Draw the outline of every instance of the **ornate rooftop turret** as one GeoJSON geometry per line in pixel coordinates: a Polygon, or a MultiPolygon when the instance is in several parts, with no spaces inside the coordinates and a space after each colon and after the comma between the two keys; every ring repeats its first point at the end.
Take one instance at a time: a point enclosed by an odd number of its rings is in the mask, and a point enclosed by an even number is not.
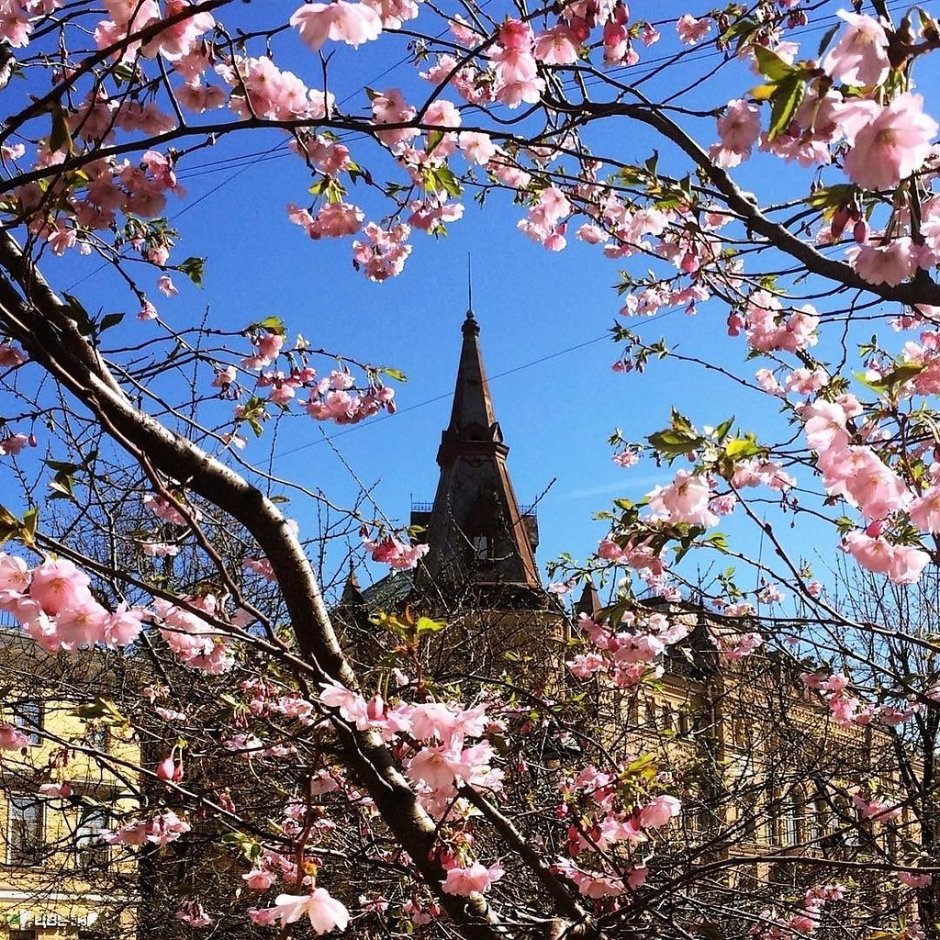
{"type": "Polygon", "coordinates": [[[581,595],[574,607],[574,616],[576,623],[581,614],[585,614],[592,619],[595,619],[604,606],[593,580],[589,580],[585,585],[581,595]]]}
{"type": "Polygon", "coordinates": [[[431,548],[415,580],[420,590],[432,586],[445,596],[470,586],[498,589],[504,603],[512,600],[512,606],[544,606],[544,598],[534,554],[538,541],[536,515],[520,508],[505,462],[509,451],[497,421],[479,342],[480,326],[470,310],[462,326],[463,338],[450,421],[443,433],[437,456],[440,478],[433,505],[413,508],[411,524],[426,526],[424,538],[431,548]]]}

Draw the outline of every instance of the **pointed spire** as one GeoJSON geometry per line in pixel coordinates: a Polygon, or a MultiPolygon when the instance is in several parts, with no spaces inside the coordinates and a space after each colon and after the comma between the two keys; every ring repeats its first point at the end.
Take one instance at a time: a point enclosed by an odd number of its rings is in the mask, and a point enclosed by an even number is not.
{"type": "Polygon", "coordinates": [[[437,459],[440,467],[451,461],[464,445],[485,443],[502,445],[502,434],[495,417],[489,384],[482,358],[479,340],[480,328],[472,311],[468,310],[462,326],[463,339],[450,420],[449,424],[443,435],[437,459]]]}
{"type": "Polygon", "coordinates": [[[365,602],[355,570],[354,563],[350,559],[349,569],[349,573],[342,592],[339,604],[340,607],[345,608],[361,607],[365,602]]]}
{"type": "Polygon", "coordinates": [[[577,619],[581,614],[585,614],[593,620],[604,606],[593,580],[589,580],[585,585],[581,595],[574,608],[574,614],[577,619]]]}
{"type": "Polygon", "coordinates": [[[431,513],[417,522],[426,523],[429,550],[423,574],[437,589],[468,584],[522,588],[542,594],[534,552],[537,539],[534,515],[523,515],[509,477],[506,460],[509,450],[496,419],[479,341],[480,327],[472,310],[468,310],[462,326],[462,344],[450,421],[443,434],[437,458],[441,473],[431,513]]]}

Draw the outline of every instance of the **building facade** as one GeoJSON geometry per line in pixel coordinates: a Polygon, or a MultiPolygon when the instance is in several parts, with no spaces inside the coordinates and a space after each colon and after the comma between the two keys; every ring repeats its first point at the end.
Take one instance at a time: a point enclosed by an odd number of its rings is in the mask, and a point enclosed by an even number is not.
{"type": "Polygon", "coordinates": [[[0,673],[3,677],[1,725],[18,728],[23,738],[0,750],[0,940],[110,940],[134,935],[137,870],[134,864],[119,860],[100,834],[114,823],[114,815],[136,805],[134,768],[139,762],[139,747],[103,707],[87,700],[88,688],[107,693],[107,674],[89,657],[50,657],[19,634],[0,633],[0,673]],[[63,698],[63,691],[71,687],[83,693],[74,700],[63,698]]]}

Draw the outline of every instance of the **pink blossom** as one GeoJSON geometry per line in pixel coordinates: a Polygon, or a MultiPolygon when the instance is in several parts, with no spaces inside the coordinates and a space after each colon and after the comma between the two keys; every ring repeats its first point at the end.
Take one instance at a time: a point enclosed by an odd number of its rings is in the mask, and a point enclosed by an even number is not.
{"type": "Polygon", "coordinates": [[[868,100],[854,102],[842,116],[842,126],[852,147],[844,162],[844,169],[852,181],[867,189],[887,189],[896,186],[901,180],[920,168],[929,155],[933,140],[938,132],[938,123],[923,111],[923,96],[906,91],[883,108],[868,100]]]}
{"type": "Polygon", "coordinates": [[[908,510],[911,520],[920,530],[933,534],[940,533],[940,486],[931,486],[923,494],[912,501],[908,510]]]}
{"type": "Polygon", "coordinates": [[[328,707],[337,709],[342,717],[347,721],[353,723],[362,730],[368,727],[367,702],[361,695],[350,690],[337,681],[334,680],[328,683],[321,683],[320,701],[328,707]]]}
{"type": "Polygon", "coordinates": [[[882,537],[873,538],[860,532],[850,532],[843,539],[843,549],[852,554],[861,566],[873,572],[886,574],[892,582],[902,584],[917,583],[924,568],[930,561],[930,555],[920,548],[892,544],[882,537]]]}
{"type": "Polygon", "coordinates": [[[742,99],[736,99],[729,102],[723,115],[718,119],[717,127],[721,142],[713,150],[712,156],[721,167],[732,167],[738,165],[742,160],[750,156],[752,148],[760,136],[760,111],[758,106],[742,99]]]}
{"type": "Polygon", "coordinates": [[[681,810],[681,802],[675,797],[668,795],[662,795],[654,799],[640,810],[639,822],[642,827],[647,829],[654,828],[659,828],[665,825],[674,817],[678,816],[681,810]]]}
{"type": "Polygon", "coordinates": [[[319,935],[336,929],[345,930],[349,921],[349,913],[345,906],[334,898],[324,888],[315,888],[311,894],[296,896],[281,894],[275,900],[276,915],[284,925],[296,922],[306,914],[315,933],[319,935]]]}
{"type": "Polygon", "coordinates": [[[883,283],[896,286],[914,274],[918,267],[912,239],[906,235],[892,239],[883,245],[866,244],[862,246],[850,248],[846,254],[849,261],[860,277],[871,284],[879,284],[883,283]]]}
{"type": "Polygon", "coordinates": [[[208,926],[213,923],[212,918],[207,915],[201,903],[191,900],[187,900],[182,903],[179,909],[176,913],[176,918],[191,927],[198,928],[208,926]]]}
{"type": "Polygon", "coordinates": [[[29,746],[29,737],[14,726],[7,723],[0,722],[0,750],[19,750],[29,746]]]}
{"type": "Polygon", "coordinates": [[[497,148],[488,134],[476,132],[463,131],[459,134],[458,143],[460,148],[467,160],[484,166],[497,154],[497,148]]]}
{"type": "Polygon", "coordinates": [[[79,608],[85,605],[95,604],[89,588],[90,579],[69,560],[61,559],[46,561],[33,572],[29,595],[47,614],[54,615],[66,610],[79,608]]]}
{"type": "Polygon", "coordinates": [[[442,883],[442,890],[446,893],[461,896],[468,896],[473,892],[485,893],[492,883],[500,879],[504,873],[502,869],[497,863],[488,868],[479,862],[474,862],[469,868],[450,868],[447,873],[447,877],[442,883]]]}
{"type": "Polygon", "coordinates": [[[248,889],[255,891],[264,891],[270,888],[277,880],[276,876],[271,872],[256,868],[246,874],[242,875],[248,889]]]}
{"type": "Polygon", "coordinates": [[[325,204],[313,219],[308,227],[308,233],[311,238],[317,239],[321,237],[341,237],[355,234],[360,228],[365,216],[363,211],[353,205],[340,202],[325,204]]]}
{"type": "Polygon", "coordinates": [[[35,435],[28,435],[20,433],[14,433],[0,439],[0,456],[16,456],[27,447],[33,447],[37,446],[37,440],[35,435]]]}
{"type": "Polygon", "coordinates": [[[290,25],[298,28],[301,40],[316,52],[327,40],[342,41],[356,48],[363,43],[377,38],[382,31],[382,22],[375,10],[363,3],[352,3],[345,0],[337,0],[327,4],[315,3],[302,5],[290,18],[290,25]]]}
{"type": "Polygon", "coordinates": [[[28,588],[31,576],[27,565],[24,559],[0,552],[0,592],[13,591],[11,592],[25,593],[28,588]]]}
{"type": "Polygon", "coordinates": [[[879,86],[887,77],[890,67],[888,52],[888,38],[884,28],[879,22],[871,17],[838,10],[837,15],[847,23],[848,27],[842,34],[837,45],[823,58],[822,67],[833,81],[855,86],[879,86]]]}
{"type": "Polygon", "coordinates": [[[673,483],[665,487],[659,485],[647,495],[650,510],[654,517],[676,524],[686,523],[690,525],[708,528],[717,524],[718,518],[709,508],[709,501],[711,497],[711,488],[707,479],[700,475],[684,470],[679,470],[673,483]]]}
{"type": "Polygon", "coordinates": [[[678,34],[681,41],[687,45],[695,45],[707,35],[711,28],[711,20],[707,17],[697,19],[690,14],[684,14],[678,20],[676,24],[678,34]]]}
{"type": "Polygon", "coordinates": [[[12,368],[22,364],[26,361],[26,356],[18,347],[0,342],[0,368],[12,368]]]}
{"type": "Polygon", "coordinates": [[[533,49],[533,53],[536,60],[550,65],[568,65],[575,64],[578,60],[578,51],[580,43],[574,33],[566,24],[561,23],[536,37],[533,49]]]}
{"type": "Polygon", "coordinates": [[[378,541],[366,540],[364,544],[366,549],[372,553],[372,559],[377,562],[387,564],[398,570],[406,570],[415,568],[422,557],[428,552],[429,548],[428,544],[419,544],[407,545],[394,536],[390,535],[378,541]]]}

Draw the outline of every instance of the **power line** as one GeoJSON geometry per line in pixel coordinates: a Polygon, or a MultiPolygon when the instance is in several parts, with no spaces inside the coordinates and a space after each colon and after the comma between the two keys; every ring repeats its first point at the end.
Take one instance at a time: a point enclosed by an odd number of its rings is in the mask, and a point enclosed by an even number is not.
{"type": "MultiPolygon", "coordinates": [[[[324,434],[320,439],[303,444],[289,450],[274,454],[275,458],[286,457],[357,431],[363,430],[383,421],[417,410],[426,406],[451,397],[452,392],[445,392],[395,411],[394,415],[386,414],[349,427],[329,435],[324,434]]],[[[573,345],[503,371],[488,377],[490,382],[515,374],[609,339],[609,332],[593,338],[573,345]]],[[[640,325],[645,326],[664,319],[678,312],[677,309],[663,312],[646,319],[640,325]]]]}

